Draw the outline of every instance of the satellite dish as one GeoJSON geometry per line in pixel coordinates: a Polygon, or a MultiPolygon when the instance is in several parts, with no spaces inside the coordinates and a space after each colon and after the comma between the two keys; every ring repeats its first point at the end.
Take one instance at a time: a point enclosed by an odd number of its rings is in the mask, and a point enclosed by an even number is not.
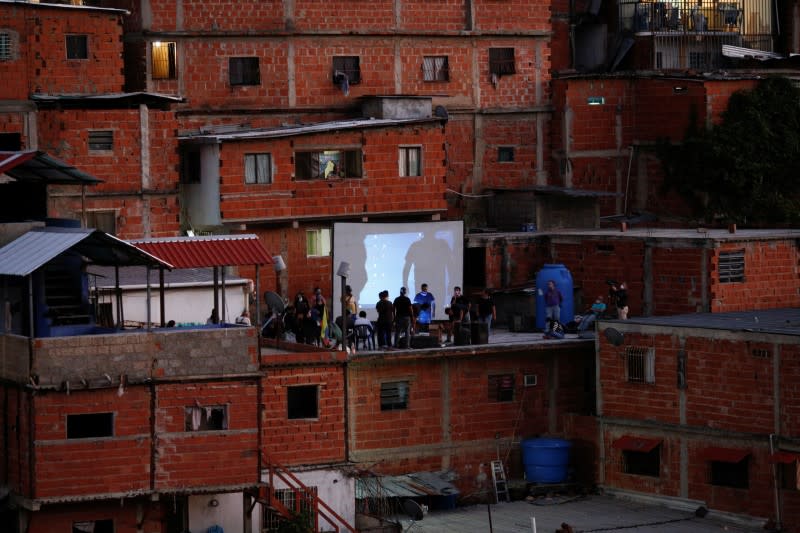
{"type": "Polygon", "coordinates": [[[421,506],[415,501],[411,499],[407,499],[403,501],[402,506],[405,513],[414,521],[418,521],[423,519],[424,513],[421,506]]]}
{"type": "Polygon", "coordinates": [[[619,346],[623,344],[624,340],[624,334],[614,328],[609,328],[604,329],[604,334],[607,339],[611,344],[615,346],[619,346]]]}
{"type": "Polygon", "coordinates": [[[264,294],[264,298],[265,302],[269,307],[273,311],[279,314],[284,312],[285,307],[284,302],[281,296],[274,292],[270,291],[266,291],[264,294]]]}

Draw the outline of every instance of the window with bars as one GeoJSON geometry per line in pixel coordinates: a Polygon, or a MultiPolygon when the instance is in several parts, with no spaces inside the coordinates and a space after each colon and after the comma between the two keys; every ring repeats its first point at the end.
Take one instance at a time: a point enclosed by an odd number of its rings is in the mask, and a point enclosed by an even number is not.
{"type": "Polygon", "coordinates": [[[361,80],[360,67],[360,60],[359,56],[334,56],[332,61],[333,75],[333,83],[337,85],[341,84],[343,80],[342,78],[346,76],[347,82],[350,85],[358,84],[361,80]]]}
{"type": "Polygon", "coordinates": [[[514,398],[514,392],[515,380],[513,374],[500,374],[498,375],[492,375],[488,376],[488,395],[489,401],[498,402],[511,402],[514,398]]]}
{"type": "Polygon", "coordinates": [[[267,153],[255,153],[253,154],[245,154],[245,183],[250,184],[267,184],[272,183],[272,165],[271,154],[267,153]]]}
{"type": "Polygon", "coordinates": [[[156,79],[175,79],[177,76],[176,61],[176,42],[153,42],[151,48],[152,70],[151,78],[156,79]]]}
{"type": "Polygon", "coordinates": [[[402,177],[406,177],[421,176],[421,147],[401,147],[399,150],[399,175],[402,177]]]}
{"type": "Polygon", "coordinates": [[[65,39],[66,49],[66,55],[67,59],[88,59],[88,35],[66,35],[65,39]]]}
{"type": "Polygon", "coordinates": [[[231,86],[260,85],[259,57],[231,57],[229,60],[229,81],[231,86]]]}
{"type": "Polygon", "coordinates": [[[228,417],[227,415],[228,409],[226,405],[216,405],[212,406],[191,406],[185,408],[185,431],[220,431],[228,429],[228,417]]]}
{"type": "Polygon", "coordinates": [[[309,385],[307,386],[293,386],[287,388],[287,413],[288,419],[313,419],[318,418],[318,385],[309,385]]]}
{"type": "MultiPolygon", "coordinates": [[[[318,488],[315,486],[307,486],[307,493],[296,489],[275,489],[274,494],[275,498],[282,503],[285,507],[298,515],[308,522],[302,531],[312,530],[315,522],[315,509],[312,497],[318,495],[318,488]]],[[[281,516],[279,512],[264,505],[263,527],[262,531],[267,532],[280,531],[281,526],[285,527],[287,523],[285,517],[281,516]]],[[[293,521],[293,524],[300,525],[293,521]]]]}
{"type": "Polygon", "coordinates": [[[515,74],[515,48],[489,48],[489,64],[490,74],[498,76],[515,74]]]}
{"type": "Polygon", "coordinates": [[[0,32],[0,61],[6,61],[11,60],[13,56],[12,41],[11,34],[7,32],[0,32]]]}
{"type": "Polygon", "coordinates": [[[423,79],[427,82],[444,82],[449,81],[449,63],[448,56],[425,56],[423,59],[423,63],[422,67],[423,71],[423,79]]]}
{"type": "Polygon", "coordinates": [[[88,132],[88,147],[90,151],[104,151],[113,150],[114,135],[112,130],[96,130],[88,132]]]}
{"type": "Polygon", "coordinates": [[[408,408],[409,385],[409,381],[395,381],[395,382],[381,383],[380,398],[381,411],[400,410],[404,410],[408,408]]]}
{"type": "Polygon", "coordinates": [[[307,257],[325,257],[330,255],[331,251],[331,230],[328,228],[319,228],[319,229],[306,230],[306,237],[307,257]]]}
{"type": "Polygon", "coordinates": [[[362,174],[362,157],[361,150],[343,150],[332,149],[316,151],[297,151],[294,156],[295,164],[295,179],[300,180],[331,179],[336,178],[360,178],[362,174]]]}
{"type": "Polygon", "coordinates": [[[744,271],[745,269],[745,253],[743,249],[732,251],[724,251],[719,253],[719,279],[720,283],[728,283],[741,282],[745,281],[744,271]]]}
{"type": "Polygon", "coordinates": [[[650,384],[655,383],[655,349],[650,347],[627,346],[625,352],[627,381],[635,383],[645,383],[650,384]]]}

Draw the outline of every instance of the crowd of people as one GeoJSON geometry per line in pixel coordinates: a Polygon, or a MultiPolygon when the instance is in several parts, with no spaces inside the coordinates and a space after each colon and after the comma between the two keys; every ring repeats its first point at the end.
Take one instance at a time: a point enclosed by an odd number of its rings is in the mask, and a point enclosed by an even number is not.
{"type": "MultiPolygon", "coordinates": [[[[320,288],[315,288],[311,300],[306,298],[304,291],[298,291],[292,303],[281,313],[269,310],[261,331],[266,338],[282,337],[287,333],[291,334],[296,342],[314,344],[332,348],[344,346],[349,350],[355,349],[353,330],[358,326],[368,326],[370,336],[374,338],[379,349],[398,348],[410,348],[412,336],[430,334],[430,327],[436,312],[436,297],[429,291],[427,283],[421,283],[419,292],[411,299],[407,287],[401,287],[398,296],[391,300],[389,290],[380,291],[376,305],[377,319],[373,322],[367,319],[366,311],[359,311],[357,302],[349,285],[345,287],[342,302],[345,314],[344,318],[340,315],[331,321],[331,310],[320,288]]],[[[473,320],[487,322],[489,329],[496,318],[496,307],[489,291],[485,289],[474,303],[461,293],[461,287],[455,287],[449,303],[444,310],[449,319],[445,322],[446,342],[450,341],[454,325],[473,320]]]]}
{"type": "Polygon", "coordinates": [[[558,289],[554,280],[548,280],[547,289],[544,293],[546,325],[544,338],[563,338],[565,333],[571,332],[580,334],[594,328],[595,323],[598,318],[616,318],[622,320],[627,320],[629,311],[627,286],[624,281],[620,283],[613,280],[607,280],[609,291],[607,303],[603,295],[598,295],[590,307],[584,313],[575,316],[572,321],[562,325],[560,315],[561,311],[560,306],[563,301],[564,296],[558,289]]]}

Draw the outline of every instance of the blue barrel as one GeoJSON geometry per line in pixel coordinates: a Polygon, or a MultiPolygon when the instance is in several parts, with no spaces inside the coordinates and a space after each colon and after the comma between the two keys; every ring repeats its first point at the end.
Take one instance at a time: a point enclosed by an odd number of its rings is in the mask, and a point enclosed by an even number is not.
{"type": "Polygon", "coordinates": [[[547,281],[553,280],[557,288],[563,296],[563,300],[560,307],[560,322],[566,324],[574,319],[573,280],[570,271],[562,264],[545,264],[536,277],[536,328],[540,330],[544,330],[546,326],[545,307],[545,302],[544,295],[547,290],[547,281]]]}
{"type": "Polygon", "coordinates": [[[521,441],[523,462],[525,469],[525,479],[531,483],[562,483],[567,480],[567,476],[571,444],[568,440],[549,438],[532,438],[521,441]]]}

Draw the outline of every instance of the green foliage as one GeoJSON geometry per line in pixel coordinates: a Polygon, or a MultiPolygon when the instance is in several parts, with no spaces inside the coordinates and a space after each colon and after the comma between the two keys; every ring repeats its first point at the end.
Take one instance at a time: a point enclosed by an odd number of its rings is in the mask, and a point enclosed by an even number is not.
{"type": "Polygon", "coordinates": [[[757,225],[773,225],[792,224],[800,221],[800,182],[797,178],[800,171],[800,92],[785,77],[763,79],[754,90],[734,93],[719,125],[707,130],[698,128],[694,117],[682,145],[672,145],[666,142],[660,143],[659,153],[665,172],[665,188],[675,190],[686,200],[697,216],[708,222],[718,221],[757,225]]]}
{"type": "Polygon", "coordinates": [[[314,529],[313,514],[305,510],[298,513],[293,511],[292,517],[281,521],[276,530],[277,533],[314,533],[314,529]]]}

